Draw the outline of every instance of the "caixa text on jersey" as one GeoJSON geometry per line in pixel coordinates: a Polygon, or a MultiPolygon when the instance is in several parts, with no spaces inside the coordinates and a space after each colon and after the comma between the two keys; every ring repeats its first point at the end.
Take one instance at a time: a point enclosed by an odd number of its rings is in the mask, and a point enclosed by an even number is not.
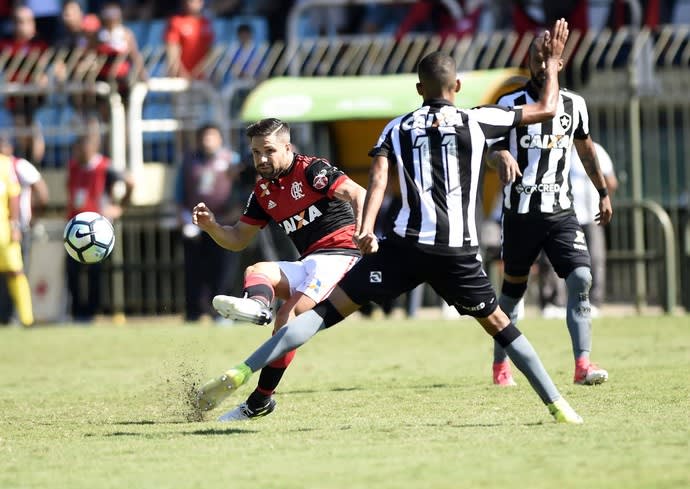
{"type": "Polygon", "coordinates": [[[525,135],[520,138],[520,147],[527,149],[535,148],[544,149],[570,149],[570,135],[562,135],[556,134],[546,135],[536,134],[534,135],[525,135]]]}
{"type": "Polygon", "coordinates": [[[288,235],[308,224],[324,214],[314,205],[312,205],[308,208],[295,215],[281,221],[280,224],[288,235]]]}

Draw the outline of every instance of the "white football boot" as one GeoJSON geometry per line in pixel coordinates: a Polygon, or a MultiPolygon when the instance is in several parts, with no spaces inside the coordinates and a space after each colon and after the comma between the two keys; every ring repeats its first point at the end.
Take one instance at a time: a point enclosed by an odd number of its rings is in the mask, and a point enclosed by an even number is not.
{"type": "Polygon", "coordinates": [[[215,310],[223,317],[235,320],[250,322],[259,325],[265,325],[271,323],[272,319],[271,310],[261,302],[257,300],[249,298],[241,298],[223,295],[218,295],[213,298],[212,304],[215,310]]]}

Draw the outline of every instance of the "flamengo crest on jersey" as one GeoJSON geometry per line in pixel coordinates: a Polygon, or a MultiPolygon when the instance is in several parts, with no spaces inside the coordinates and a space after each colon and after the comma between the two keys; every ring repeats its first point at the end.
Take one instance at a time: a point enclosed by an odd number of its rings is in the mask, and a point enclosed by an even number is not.
{"type": "MultiPolygon", "coordinates": [[[[515,128],[510,132],[509,136],[493,144],[491,149],[508,149],[517,161],[522,174],[511,184],[505,186],[503,192],[503,206],[506,211],[522,214],[537,212],[550,214],[573,210],[569,173],[573,139],[586,139],[589,134],[589,125],[586,104],[582,97],[563,88],[560,92],[556,116],[552,120],[515,128]]],[[[518,106],[534,102],[538,96],[536,90],[529,84],[499,98],[498,105],[518,106]]]]}
{"type": "Polygon", "coordinates": [[[302,256],[317,251],[329,249],[356,249],[352,239],[354,228],[354,214],[349,203],[336,199],[333,195],[335,189],[348,178],[343,172],[323,159],[299,154],[295,154],[292,166],[285,174],[276,179],[261,179],[257,182],[248,202],[241,220],[246,223],[263,227],[271,220],[275,221],[291,239],[302,256]]]}

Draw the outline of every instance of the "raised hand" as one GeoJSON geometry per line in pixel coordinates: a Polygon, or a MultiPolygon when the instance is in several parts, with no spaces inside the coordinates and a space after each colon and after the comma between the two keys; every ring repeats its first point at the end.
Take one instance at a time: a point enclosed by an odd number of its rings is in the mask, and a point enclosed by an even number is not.
{"type": "Polygon", "coordinates": [[[553,34],[548,30],[544,32],[544,58],[550,58],[561,59],[563,51],[569,35],[568,24],[565,19],[562,18],[557,20],[553,29],[553,34]]]}
{"type": "Polygon", "coordinates": [[[215,217],[212,211],[208,208],[204,202],[200,202],[193,208],[192,215],[192,222],[200,228],[205,231],[216,222],[215,217]]]}

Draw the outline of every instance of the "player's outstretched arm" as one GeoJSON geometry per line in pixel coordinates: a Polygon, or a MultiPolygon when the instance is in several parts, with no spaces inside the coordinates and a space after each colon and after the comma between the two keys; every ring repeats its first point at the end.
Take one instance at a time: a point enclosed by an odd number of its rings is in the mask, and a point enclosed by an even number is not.
{"type": "Polygon", "coordinates": [[[370,170],[368,189],[367,189],[360,232],[357,236],[358,246],[362,253],[375,253],[378,249],[378,243],[375,234],[375,225],[377,216],[382,204],[387,185],[388,175],[388,158],[384,156],[377,156],[373,158],[370,170]]]}
{"type": "Polygon", "coordinates": [[[607,225],[611,220],[613,211],[606,180],[601,169],[596,152],[596,148],[590,136],[585,139],[574,139],[574,144],[579,157],[588,176],[600,195],[599,212],[596,220],[602,225],[607,225]]]}
{"type": "Polygon", "coordinates": [[[348,178],[336,188],[334,195],[337,199],[349,202],[352,206],[355,217],[355,230],[354,235],[356,236],[360,233],[365,198],[366,194],[366,190],[354,181],[348,178]]]}
{"type": "Polygon", "coordinates": [[[240,221],[232,226],[223,226],[216,222],[213,212],[207,207],[205,203],[201,202],[195,206],[192,212],[192,222],[205,232],[220,246],[232,251],[239,251],[246,248],[258,232],[260,228],[240,221]]]}
{"type": "Polygon", "coordinates": [[[542,93],[538,101],[532,104],[522,105],[522,114],[521,125],[527,125],[545,121],[553,118],[556,114],[559,95],[558,72],[562,64],[562,54],[569,34],[567,22],[561,18],[556,23],[553,30],[553,34],[547,30],[544,34],[544,39],[542,52],[543,60],[545,64],[545,80],[542,93]]]}

